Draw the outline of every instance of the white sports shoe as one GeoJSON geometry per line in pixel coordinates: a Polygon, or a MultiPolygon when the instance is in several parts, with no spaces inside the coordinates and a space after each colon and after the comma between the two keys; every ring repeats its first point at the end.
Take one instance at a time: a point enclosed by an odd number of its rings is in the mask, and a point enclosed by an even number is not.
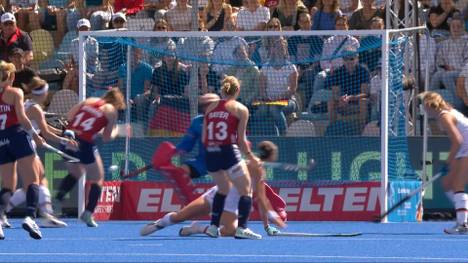
{"type": "Polygon", "coordinates": [[[160,223],[160,219],[159,219],[155,221],[147,224],[142,228],[140,230],[140,235],[142,236],[146,236],[151,234],[155,232],[164,228],[164,226],[162,226],[158,223],[160,223]]]}
{"type": "Polygon", "coordinates": [[[238,227],[237,226],[235,236],[233,236],[237,239],[254,239],[259,240],[257,239],[262,239],[262,236],[259,234],[254,233],[253,231],[248,228],[244,228],[238,227]]]}
{"type": "Polygon", "coordinates": [[[11,228],[11,225],[8,220],[6,215],[4,214],[0,216],[0,226],[4,228],[11,228]]]}
{"type": "Polygon", "coordinates": [[[84,222],[89,227],[98,227],[98,225],[95,221],[93,217],[91,212],[86,210],[85,210],[80,217],[80,220],[84,222]]]}
{"type": "Polygon", "coordinates": [[[200,234],[205,233],[206,229],[200,223],[196,221],[193,221],[189,226],[185,226],[180,229],[179,232],[179,236],[180,236],[184,237],[196,234],[200,234]]]}
{"type": "Polygon", "coordinates": [[[43,214],[41,218],[41,227],[48,228],[60,228],[67,227],[67,224],[54,216],[46,213],[47,214],[43,214]]]}
{"type": "Polygon", "coordinates": [[[38,226],[35,222],[34,220],[29,217],[25,217],[22,224],[23,229],[27,231],[32,238],[37,239],[41,239],[42,237],[42,235],[38,226]]]}
{"type": "Polygon", "coordinates": [[[218,238],[220,235],[220,231],[218,227],[214,225],[210,225],[205,231],[206,232],[204,233],[210,237],[214,238],[218,238]]]}
{"type": "Polygon", "coordinates": [[[3,240],[5,238],[3,230],[3,228],[0,224],[0,240],[3,240]]]}
{"type": "Polygon", "coordinates": [[[447,234],[457,234],[464,235],[468,234],[468,224],[465,224],[467,223],[461,225],[457,223],[456,225],[450,228],[445,228],[444,231],[447,234]]]}

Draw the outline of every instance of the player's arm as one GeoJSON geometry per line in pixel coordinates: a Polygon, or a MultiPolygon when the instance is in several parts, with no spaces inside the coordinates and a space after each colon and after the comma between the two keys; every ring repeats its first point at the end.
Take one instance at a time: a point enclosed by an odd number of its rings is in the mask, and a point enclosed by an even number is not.
{"type": "Polygon", "coordinates": [[[440,121],[445,131],[446,131],[451,142],[450,152],[448,157],[447,162],[450,165],[454,159],[456,154],[458,151],[460,147],[463,142],[463,138],[456,126],[456,122],[455,118],[451,115],[447,113],[440,115],[440,121]]]}
{"type": "Polygon", "coordinates": [[[10,92],[13,92],[14,100],[15,111],[17,116],[18,121],[26,131],[34,140],[37,145],[42,145],[44,141],[43,140],[37,133],[34,129],[30,121],[25,112],[24,105],[24,100],[23,91],[20,89],[10,89],[10,92]]]}
{"type": "Polygon", "coordinates": [[[47,140],[49,140],[58,143],[65,144],[72,143],[71,140],[57,136],[56,134],[47,123],[44,116],[43,112],[39,105],[35,105],[29,110],[28,115],[31,120],[35,120],[41,132],[41,135],[47,140]]]}
{"type": "Polygon", "coordinates": [[[247,142],[246,132],[248,120],[249,118],[249,110],[243,105],[239,103],[238,106],[237,110],[239,121],[237,130],[238,142],[237,142],[243,154],[247,157],[249,161],[253,161],[257,163],[258,165],[258,158],[253,154],[249,145],[247,142]]]}
{"type": "Polygon", "coordinates": [[[106,126],[103,131],[103,142],[108,142],[112,140],[117,136],[118,132],[116,125],[117,121],[117,112],[113,106],[109,106],[109,108],[106,108],[105,112],[108,122],[106,126]]]}
{"type": "Polygon", "coordinates": [[[201,131],[196,132],[196,129],[200,130],[200,124],[197,118],[193,119],[190,126],[187,130],[180,142],[177,144],[176,148],[178,152],[183,152],[187,153],[192,151],[193,148],[199,139],[201,132],[201,131]]]}

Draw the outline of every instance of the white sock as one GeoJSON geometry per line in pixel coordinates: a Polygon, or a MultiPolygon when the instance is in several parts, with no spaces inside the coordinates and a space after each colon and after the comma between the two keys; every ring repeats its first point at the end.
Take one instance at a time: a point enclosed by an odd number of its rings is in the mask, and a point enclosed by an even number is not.
{"type": "Polygon", "coordinates": [[[454,194],[454,200],[456,212],[457,222],[460,225],[465,224],[467,223],[468,215],[468,194],[467,194],[463,192],[459,192],[454,194]]]}
{"type": "Polygon", "coordinates": [[[26,202],[26,195],[25,190],[24,192],[22,188],[21,189],[17,189],[14,193],[10,198],[9,203],[7,207],[6,211],[9,212],[14,208],[26,202]]]}
{"type": "Polygon", "coordinates": [[[39,190],[39,199],[38,203],[39,209],[41,214],[47,213],[48,214],[53,214],[53,210],[51,202],[51,195],[49,190],[46,186],[42,185],[40,185],[39,190]]]}
{"type": "Polygon", "coordinates": [[[447,191],[445,193],[446,197],[450,200],[449,201],[453,203],[454,201],[454,192],[451,190],[447,191]]]}
{"type": "Polygon", "coordinates": [[[160,219],[160,223],[159,224],[164,227],[166,227],[174,224],[174,222],[172,222],[170,218],[172,214],[175,214],[175,212],[171,212],[166,214],[160,219]]]}

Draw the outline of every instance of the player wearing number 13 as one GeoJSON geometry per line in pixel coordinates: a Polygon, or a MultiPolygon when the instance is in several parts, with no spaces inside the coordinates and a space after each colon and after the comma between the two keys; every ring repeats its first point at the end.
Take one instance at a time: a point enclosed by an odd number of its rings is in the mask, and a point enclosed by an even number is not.
{"type": "Polygon", "coordinates": [[[219,237],[219,231],[220,219],[224,209],[224,205],[226,197],[231,187],[236,187],[240,196],[238,204],[238,226],[235,233],[235,238],[252,239],[261,239],[261,235],[256,234],[246,227],[252,204],[251,180],[245,162],[241,159],[241,155],[239,149],[245,154],[253,166],[260,166],[259,160],[251,151],[246,139],[246,130],[249,114],[248,108],[236,100],[240,91],[240,85],[238,80],[232,76],[228,76],[223,79],[221,91],[224,99],[213,102],[207,106],[204,119],[203,128],[203,142],[206,149],[206,164],[207,170],[212,177],[218,188],[213,200],[210,226],[206,229],[206,234],[212,237],[219,237]]]}
{"type": "Polygon", "coordinates": [[[118,111],[125,108],[124,96],[118,88],[112,88],[100,98],[89,98],[73,107],[69,112],[67,117],[69,121],[68,130],[73,131],[79,144],[79,149],[77,152],[67,151],[67,153],[78,158],[81,163],[68,163],[67,167],[70,173],[64,180],[60,186],[59,192],[57,196],[59,200],[70,190],[85,170],[87,179],[91,183],[88,195],[86,209],[80,217],[89,227],[96,227],[97,225],[92,216],[101,193],[104,174],[103,163],[94,141],[97,136],[102,132],[102,136],[103,142],[107,142],[113,139],[117,134],[116,124],[118,117],[118,111]]]}

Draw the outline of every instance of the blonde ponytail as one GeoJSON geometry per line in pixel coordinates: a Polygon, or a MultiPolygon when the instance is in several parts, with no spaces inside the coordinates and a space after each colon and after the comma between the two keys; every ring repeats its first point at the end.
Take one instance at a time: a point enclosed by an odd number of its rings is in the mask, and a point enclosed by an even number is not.
{"type": "Polygon", "coordinates": [[[239,91],[240,87],[240,86],[239,82],[237,78],[233,76],[226,76],[223,80],[221,89],[224,94],[228,96],[234,96],[239,91]]]}

